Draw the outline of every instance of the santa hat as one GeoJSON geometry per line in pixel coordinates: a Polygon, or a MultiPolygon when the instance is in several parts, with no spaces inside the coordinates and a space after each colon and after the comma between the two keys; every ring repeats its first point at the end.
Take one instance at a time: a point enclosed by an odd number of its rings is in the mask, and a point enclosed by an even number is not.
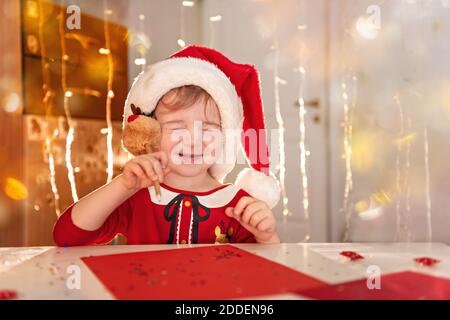
{"type": "MultiPolygon", "coordinates": [[[[218,107],[220,113],[222,130],[237,129],[245,131],[249,129],[256,130],[256,139],[252,143],[257,142],[257,146],[250,145],[248,140],[236,134],[234,138],[226,134],[224,144],[228,146],[239,143],[243,148],[250,168],[245,169],[239,173],[235,184],[257,199],[264,201],[271,207],[275,206],[279,199],[280,191],[278,182],[269,171],[269,152],[266,140],[264,116],[261,94],[259,75],[255,67],[251,65],[234,63],[218,51],[200,46],[189,46],[172,55],[167,59],[151,65],[136,78],[131,88],[125,103],[124,114],[124,127],[128,118],[132,113],[131,104],[138,106],[143,114],[150,114],[155,108],[161,97],[172,89],[187,85],[195,85],[204,89],[213,99],[218,107]],[[249,155],[251,149],[255,154],[249,155]]],[[[237,148],[227,148],[227,159],[233,159],[225,163],[214,163],[210,169],[210,174],[218,180],[223,180],[228,173],[234,168],[237,156],[237,148]],[[230,155],[230,150],[236,150],[230,155]]]]}

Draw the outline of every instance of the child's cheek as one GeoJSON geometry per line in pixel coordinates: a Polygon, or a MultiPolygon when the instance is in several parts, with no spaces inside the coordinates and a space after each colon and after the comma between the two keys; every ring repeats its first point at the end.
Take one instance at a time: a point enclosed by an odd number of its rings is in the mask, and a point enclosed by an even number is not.
{"type": "Polygon", "coordinates": [[[207,133],[203,135],[203,150],[208,154],[212,156],[216,156],[217,152],[220,148],[223,142],[223,136],[221,133],[215,132],[207,132],[207,133]]]}
{"type": "Polygon", "coordinates": [[[165,152],[169,157],[169,160],[171,160],[170,157],[171,153],[174,148],[179,142],[172,139],[170,135],[166,134],[163,133],[161,139],[161,151],[165,152]]]}
{"type": "Polygon", "coordinates": [[[203,160],[204,164],[209,165],[215,164],[216,160],[217,150],[218,146],[216,142],[212,141],[203,141],[203,160]]]}

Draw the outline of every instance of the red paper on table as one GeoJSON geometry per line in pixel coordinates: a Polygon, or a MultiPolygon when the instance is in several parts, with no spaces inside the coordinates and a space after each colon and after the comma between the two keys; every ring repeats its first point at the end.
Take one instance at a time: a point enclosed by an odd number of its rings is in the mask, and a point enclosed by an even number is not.
{"type": "Polygon", "coordinates": [[[315,299],[326,300],[409,300],[428,299],[433,300],[450,299],[450,280],[448,279],[437,277],[410,271],[394,273],[381,276],[381,284],[380,289],[368,289],[367,283],[367,279],[364,279],[333,285],[312,289],[297,291],[300,295],[315,299]]]}
{"type": "Polygon", "coordinates": [[[118,254],[86,257],[82,259],[109,291],[118,299],[226,299],[250,297],[283,293],[323,286],[323,282],[287,267],[258,256],[230,245],[210,246],[118,254]]]}

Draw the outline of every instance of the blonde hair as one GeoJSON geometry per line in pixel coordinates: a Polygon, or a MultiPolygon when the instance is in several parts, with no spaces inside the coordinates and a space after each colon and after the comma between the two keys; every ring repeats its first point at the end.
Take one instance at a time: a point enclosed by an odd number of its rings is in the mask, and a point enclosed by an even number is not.
{"type": "Polygon", "coordinates": [[[192,106],[198,102],[203,102],[205,107],[204,109],[205,113],[205,117],[207,118],[207,110],[212,109],[217,113],[220,120],[220,115],[219,111],[215,102],[211,96],[207,91],[200,87],[195,85],[185,85],[172,89],[162,96],[158,102],[154,110],[151,114],[151,117],[157,119],[156,113],[159,106],[163,106],[168,109],[183,109],[188,108],[192,106]]]}

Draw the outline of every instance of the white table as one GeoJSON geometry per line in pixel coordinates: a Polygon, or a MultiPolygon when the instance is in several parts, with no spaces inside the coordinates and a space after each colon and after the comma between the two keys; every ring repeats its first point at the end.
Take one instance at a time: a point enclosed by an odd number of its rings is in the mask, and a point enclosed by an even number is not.
{"type": "MultiPolygon", "coordinates": [[[[408,270],[444,277],[450,279],[450,249],[447,245],[436,243],[414,243],[342,244],[338,243],[316,244],[312,243],[306,244],[293,244],[266,245],[256,244],[233,244],[238,247],[310,275],[328,283],[336,283],[364,278],[367,276],[367,268],[372,265],[378,266],[383,274],[408,270]],[[421,266],[414,263],[413,259],[420,256],[427,256],[439,259],[440,263],[432,267],[421,266]],[[355,262],[344,259],[339,253],[345,250],[355,251],[363,255],[365,259],[355,262]]],[[[12,289],[17,291],[20,299],[114,299],[109,293],[79,258],[85,256],[168,249],[174,249],[201,245],[126,245],[124,246],[94,246],[65,248],[49,247],[25,248],[0,248],[0,289],[12,289]],[[76,265],[80,267],[81,273],[81,289],[67,289],[66,280],[69,275],[66,268],[71,265],[76,265]]],[[[302,299],[297,294],[258,297],[254,298],[287,299],[302,299]]]]}

